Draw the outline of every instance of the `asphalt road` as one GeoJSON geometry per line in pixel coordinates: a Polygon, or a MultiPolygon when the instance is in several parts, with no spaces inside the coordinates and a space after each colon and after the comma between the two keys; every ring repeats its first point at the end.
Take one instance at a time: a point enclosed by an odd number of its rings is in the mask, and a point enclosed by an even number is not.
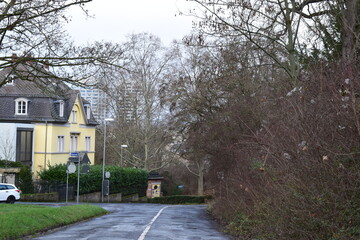
{"type": "Polygon", "coordinates": [[[98,204],[112,213],[110,214],[63,228],[55,232],[34,238],[37,239],[49,239],[53,240],[72,239],[105,240],[109,239],[144,240],[171,240],[175,239],[184,240],[224,240],[231,239],[218,230],[216,223],[212,221],[206,211],[206,206],[202,205],[168,205],[146,204],[98,204]]]}

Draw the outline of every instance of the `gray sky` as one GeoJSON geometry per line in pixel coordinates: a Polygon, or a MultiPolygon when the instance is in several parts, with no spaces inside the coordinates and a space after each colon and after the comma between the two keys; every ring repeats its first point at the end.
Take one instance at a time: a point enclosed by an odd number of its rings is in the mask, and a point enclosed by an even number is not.
{"type": "Polygon", "coordinates": [[[73,20],[68,24],[67,29],[70,35],[77,44],[84,44],[84,43],[103,40],[117,42],[122,42],[125,36],[133,33],[148,32],[160,37],[163,43],[167,45],[174,39],[180,39],[185,35],[191,32],[192,24],[192,18],[178,15],[178,10],[186,10],[193,5],[185,0],[95,0],[85,5],[89,11],[90,15],[94,15],[94,18],[86,18],[82,11],[77,7],[69,10],[73,20]]]}

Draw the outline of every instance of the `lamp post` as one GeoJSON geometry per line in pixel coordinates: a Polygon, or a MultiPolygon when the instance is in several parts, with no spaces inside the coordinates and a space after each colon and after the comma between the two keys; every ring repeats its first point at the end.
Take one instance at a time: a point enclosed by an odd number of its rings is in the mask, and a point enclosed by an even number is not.
{"type": "Polygon", "coordinates": [[[120,166],[123,167],[123,148],[127,148],[129,146],[127,145],[121,145],[121,159],[120,166]]]}
{"type": "Polygon", "coordinates": [[[112,118],[105,118],[104,121],[104,137],[103,150],[103,154],[102,171],[102,195],[101,200],[103,203],[104,197],[104,185],[105,169],[105,165],[106,149],[106,130],[107,122],[110,122],[115,120],[112,118]]]}

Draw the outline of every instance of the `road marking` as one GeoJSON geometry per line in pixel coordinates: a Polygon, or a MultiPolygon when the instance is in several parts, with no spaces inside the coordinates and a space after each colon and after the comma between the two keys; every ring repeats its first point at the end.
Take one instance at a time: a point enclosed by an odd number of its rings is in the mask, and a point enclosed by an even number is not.
{"type": "Polygon", "coordinates": [[[170,206],[165,206],[167,207],[163,207],[157,214],[150,222],[146,227],[144,231],[143,231],[141,235],[138,239],[139,240],[144,240],[152,225],[160,215],[164,209],[168,208],[170,206]]]}

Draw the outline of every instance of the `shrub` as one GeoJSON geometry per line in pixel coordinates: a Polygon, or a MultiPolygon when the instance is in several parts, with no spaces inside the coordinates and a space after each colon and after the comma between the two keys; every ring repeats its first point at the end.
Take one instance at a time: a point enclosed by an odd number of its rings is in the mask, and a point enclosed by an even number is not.
{"type": "Polygon", "coordinates": [[[1,168],[10,167],[12,168],[21,167],[23,166],[23,164],[19,162],[10,161],[6,160],[0,160],[0,166],[1,168]]]}
{"type": "MultiPolygon", "coordinates": [[[[137,193],[141,196],[145,195],[147,184],[148,172],[140,169],[130,168],[123,168],[116,166],[106,166],[104,170],[110,172],[110,193],[121,193],[125,195],[137,193]]],[[[90,172],[86,174],[80,174],[80,194],[90,193],[95,192],[101,191],[102,169],[102,165],[90,165],[90,172]]],[[[48,169],[39,173],[41,180],[47,181],[51,183],[66,183],[66,164],[59,164],[61,165],[49,166],[48,169]]],[[[77,184],[77,176],[78,178],[77,171],[74,173],[69,175],[69,184],[77,184]]]]}
{"type": "Polygon", "coordinates": [[[23,166],[20,171],[18,175],[18,186],[24,194],[30,194],[34,192],[34,187],[32,178],[32,174],[31,169],[27,166],[23,166]]]}

